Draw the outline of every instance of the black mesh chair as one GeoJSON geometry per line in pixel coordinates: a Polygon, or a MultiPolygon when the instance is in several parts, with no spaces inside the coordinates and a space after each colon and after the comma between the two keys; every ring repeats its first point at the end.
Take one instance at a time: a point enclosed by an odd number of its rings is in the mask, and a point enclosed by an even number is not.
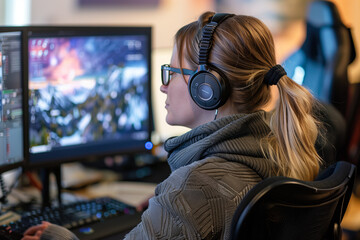
{"type": "Polygon", "coordinates": [[[232,225],[232,240],[242,239],[251,240],[323,240],[327,239],[340,240],[342,232],[340,225],[350,199],[355,178],[356,166],[348,162],[340,161],[325,170],[315,181],[302,181],[285,177],[273,177],[264,180],[252,188],[240,203],[234,215],[232,225]]]}
{"type": "Polygon", "coordinates": [[[308,8],[306,22],[307,31],[305,40],[301,47],[284,61],[283,65],[289,76],[297,82],[308,88],[314,95],[318,99],[323,102],[331,104],[344,116],[346,115],[349,83],[348,80],[348,65],[353,62],[356,56],[355,47],[350,29],[343,24],[336,6],[333,2],[322,0],[316,0],[311,2],[308,8]]]}

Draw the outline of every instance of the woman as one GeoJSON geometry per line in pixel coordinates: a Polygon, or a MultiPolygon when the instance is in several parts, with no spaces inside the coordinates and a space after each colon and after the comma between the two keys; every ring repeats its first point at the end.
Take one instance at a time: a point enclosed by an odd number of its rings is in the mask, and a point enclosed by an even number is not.
{"type": "MultiPolygon", "coordinates": [[[[154,197],[149,200],[149,206],[142,216],[142,222],[127,235],[126,239],[229,239],[232,216],[237,206],[244,196],[252,187],[263,179],[276,175],[283,175],[305,180],[312,180],[317,175],[321,161],[314,147],[318,132],[317,122],[312,113],[315,102],[310,93],[290,79],[280,65],[276,65],[273,39],[267,27],[259,20],[250,16],[218,14],[207,12],[200,16],[198,20],[183,27],[177,32],[170,65],[162,66],[162,85],[160,90],[167,95],[165,106],[167,110],[166,120],[168,124],[185,126],[193,129],[179,137],[168,139],[164,145],[169,154],[168,161],[172,171],[171,175],[157,186],[154,197]]],[[[76,239],[64,229],[53,224],[45,223],[31,228],[25,234],[24,239],[66,239],[76,239]]]]}

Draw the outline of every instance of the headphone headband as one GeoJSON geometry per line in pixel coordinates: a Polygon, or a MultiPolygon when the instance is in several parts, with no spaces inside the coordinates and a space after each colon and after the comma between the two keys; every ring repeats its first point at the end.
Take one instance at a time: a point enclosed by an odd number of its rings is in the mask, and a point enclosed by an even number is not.
{"type": "Polygon", "coordinates": [[[221,106],[225,103],[228,97],[229,88],[226,77],[221,71],[214,66],[211,65],[207,68],[208,56],[212,46],[213,34],[217,26],[227,18],[233,16],[234,14],[219,13],[221,14],[216,14],[211,18],[209,23],[204,26],[202,30],[202,36],[199,45],[199,62],[200,68],[197,72],[190,76],[188,84],[188,88],[191,96],[195,103],[200,107],[204,109],[209,110],[216,109],[221,106]],[[220,80],[214,74],[210,71],[216,72],[220,76],[220,80]]]}
{"type": "Polygon", "coordinates": [[[199,58],[199,65],[207,64],[208,59],[208,55],[210,51],[212,43],[213,34],[217,26],[226,19],[232,16],[234,16],[234,14],[221,13],[217,13],[211,18],[210,23],[207,24],[203,27],[202,32],[202,37],[200,41],[199,58]]]}

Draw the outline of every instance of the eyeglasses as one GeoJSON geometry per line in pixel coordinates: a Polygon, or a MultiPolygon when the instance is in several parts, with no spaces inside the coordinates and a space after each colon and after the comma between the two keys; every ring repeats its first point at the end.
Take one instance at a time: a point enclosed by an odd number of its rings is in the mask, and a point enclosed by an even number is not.
{"type": "Polygon", "coordinates": [[[166,86],[168,85],[171,79],[171,76],[170,72],[173,72],[181,74],[181,73],[185,75],[192,75],[197,72],[192,70],[187,69],[173,68],[168,64],[165,64],[161,66],[161,74],[162,84],[166,86]]]}

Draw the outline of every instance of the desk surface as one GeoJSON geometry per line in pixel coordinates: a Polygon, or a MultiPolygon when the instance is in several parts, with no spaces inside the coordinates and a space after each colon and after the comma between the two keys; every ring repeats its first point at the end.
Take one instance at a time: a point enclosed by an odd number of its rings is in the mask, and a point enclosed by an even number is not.
{"type": "MultiPolygon", "coordinates": [[[[156,185],[165,179],[170,174],[170,170],[166,162],[165,162],[151,168],[151,174],[135,181],[129,181],[119,180],[119,175],[115,172],[108,169],[102,169],[100,170],[84,166],[79,163],[70,163],[62,167],[62,182],[65,187],[74,186],[75,187],[62,190],[62,199],[63,203],[71,202],[88,198],[92,198],[105,196],[109,196],[133,206],[137,207],[147,201],[152,196],[153,196],[156,185]]],[[[41,191],[33,186],[27,186],[15,187],[8,196],[9,206],[15,206],[21,203],[32,202],[36,204],[41,204],[41,191]]],[[[52,203],[57,204],[57,188],[55,183],[55,179],[50,179],[50,196],[52,200],[52,203]]]]}

